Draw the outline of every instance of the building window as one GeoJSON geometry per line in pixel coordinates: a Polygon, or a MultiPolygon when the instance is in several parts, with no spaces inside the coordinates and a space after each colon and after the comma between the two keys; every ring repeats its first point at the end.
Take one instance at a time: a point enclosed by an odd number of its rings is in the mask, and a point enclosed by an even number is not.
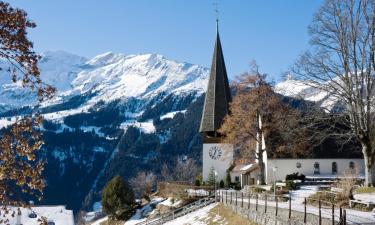
{"type": "Polygon", "coordinates": [[[235,176],[235,182],[240,182],[240,177],[239,176],[235,176]]]}
{"type": "Polygon", "coordinates": [[[351,169],[355,169],[355,163],[352,161],[350,161],[349,164],[349,168],[351,169]]]}
{"type": "Polygon", "coordinates": [[[318,162],[315,162],[314,165],[314,174],[320,174],[320,166],[318,162]]]}
{"type": "Polygon", "coordinates": [[[301,163],[299,162],[297,162],[296,165],[297,168],[301,168],[301,163]]]}
{"type": "Polygon", "coordinates": [[[337,163],[336,162],[332,162],[332,174],[337,174],[337,163]]]}

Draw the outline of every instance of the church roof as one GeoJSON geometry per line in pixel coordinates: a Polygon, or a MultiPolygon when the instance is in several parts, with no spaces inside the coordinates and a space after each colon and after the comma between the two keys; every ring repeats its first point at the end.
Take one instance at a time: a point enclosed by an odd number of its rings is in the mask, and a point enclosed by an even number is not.
{"type": "Polygon", "coordinates": [[[225,63],[221,45],[220,38],[218,30],[217,31],[216,40],[214,50],[211,67],[205,98],[204,106],[201,121],[199,132],[216,132],[220,127],[222,123],[224,118],[229,112],[229,104],[231,101],[231,96],[225,63]]]}

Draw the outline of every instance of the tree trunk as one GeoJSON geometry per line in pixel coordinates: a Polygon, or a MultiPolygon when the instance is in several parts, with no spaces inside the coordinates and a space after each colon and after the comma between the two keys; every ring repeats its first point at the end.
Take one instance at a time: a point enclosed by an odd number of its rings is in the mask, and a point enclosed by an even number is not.
{"type": "Polygon", "coordinates": [[[375,156],[371,154],[371,147],[373,147],[369,144],[363,143],[362,141],[362,151],[364,156],[365,166],[365,186],[374,186],[375,184],[375,167],[374,158],[375,156]]]}
{"type": "Polygon", "coordinates": [[[263,155],[262,151],[260,151],[258,158],[259,172],[260,170],[259,177],[259,181],[260,185],[264,185],[266,184],[265,179],[265,166],[264,162],[263,155]]]}

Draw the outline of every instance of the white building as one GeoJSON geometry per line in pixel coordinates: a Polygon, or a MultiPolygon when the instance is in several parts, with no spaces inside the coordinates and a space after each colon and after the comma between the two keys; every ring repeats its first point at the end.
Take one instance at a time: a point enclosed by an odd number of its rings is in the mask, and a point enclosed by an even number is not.
{"type": "MultiPolygon", "coordinates": [[[[311,179],[332,179],[341,178],[349,175],[349,171],[351,177],[353,173],[359,178],[363,179],[365,171],[364,158],[286,158],[269,159],[265,150],[263,153],[263,159],[265,167],[265,181],[269,184],[278,181],[284,181],[287,174],[297,173],[302,174],[311,179]]],[[[254,163],[245,165],[239,165],[235,166],[231,173],[232,182],[240,182],[242,187],[259,183],[259,178],[260,174],[259,172],[258,159],[254,163]]],[[[256,147],[256,152],[259,152],[259,149],[266,150],[264,135],[260,136],[258,133],[257,137],[258,141],[256,147]]],[[[259,115],[258,119],[260,128],[262,127],[261,118],[259,115]]]]}
{"type": "Polygon", "coordinates": [[[345,173],[347,173],[349,169],[355,169],[358,174],[359,178],[363,178],[364,173],[365,169],[363,159],[355,158],[348,159],[344,158],[309,158],[299,158],[295,159],[268,159],[267,167],[267,175],[266,179],[268,183],[272,183],[275,180],[285,180],[285,176],[288,174],[297,172],[303,174],[307,177],[312,178],[317,178],[321,179],[328,178],[337,178],[344,177],[345,173]]]}

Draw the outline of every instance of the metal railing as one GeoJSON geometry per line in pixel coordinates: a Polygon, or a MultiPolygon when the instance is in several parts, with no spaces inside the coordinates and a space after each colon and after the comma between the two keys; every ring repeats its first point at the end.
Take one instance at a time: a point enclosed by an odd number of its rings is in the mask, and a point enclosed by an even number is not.
{"type": "Polygon", "coordinates": [[[307,200],[305,197],[303,202],[298,202],[298,206],[293,200],[291,194],[283,195],[263,194],[255,194],[238,191],[219,190],[219,201],[226,206],[230,207],[234,211],[251,220],[259,224],[270,224],[291,225],[289,224],[304,225],[308,224],[315,225],[335,225],[358,224],[368,224],[366,223],[357,223],[353,221],[347,220],[347,214],[345,209],[339,207],[335,208],[335,205],[331,203],[325,202],[324,206],[322,206],[323,201],[317,199],[318,207],[307,206],[307,200]]]}
{"type": "Polygon", "coordinates": [[[135,225],[157,225],[162,224],[175,219],[179,217],[183,216],[206,206],[215,202],[215,200],[213,196],[209,196],[211,197],[201,199],[189,204],[182,207],[176,209],[172,211],[161,215],[157,217],[152,219],[148,219],[135,225]]]}

